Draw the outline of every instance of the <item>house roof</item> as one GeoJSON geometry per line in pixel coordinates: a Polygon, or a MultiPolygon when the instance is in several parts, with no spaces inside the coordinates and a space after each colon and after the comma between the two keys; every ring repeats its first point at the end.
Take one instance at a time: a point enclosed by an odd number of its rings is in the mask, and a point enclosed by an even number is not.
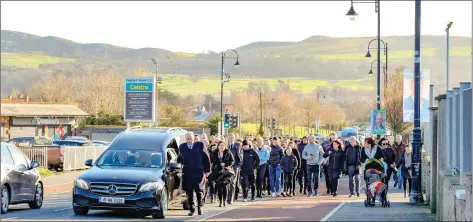
{"type": "Polygon", "coordinates": [[[0,111],[1,116],[23,116],[27,117],[42,116],[53,116],[57,117],[62,116],[68,117],[79,116],[88,116],[88,114],[82,110],[76,105],[68,104],[44,104],[36,103],[38,104],[32,103],[2,103],[1,105],[1,113],[0,111]]]}

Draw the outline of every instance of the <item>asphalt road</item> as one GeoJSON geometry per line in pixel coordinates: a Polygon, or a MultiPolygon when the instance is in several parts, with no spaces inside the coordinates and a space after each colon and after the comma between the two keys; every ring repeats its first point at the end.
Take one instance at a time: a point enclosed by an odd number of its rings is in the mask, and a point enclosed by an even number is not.
{"type": "MultiPolygon", "coordinates": [[[[217,203],[212,204],[208,203],[204,206],[204,214],[191,217],[187,216],[188,211],[182,210],[181,206],[171,206],[165,221],[197,221],[201,220],[224,221],[274,220],[295,221],[318,221],[328,214],[341,203],[348,199],[348,181],[341,179],[340,183],[339,196],[335,197],[328,195],[321,195],[309,198],[305,195],[299,194],[295,197],[266,198],[258,199],[254,202],[242,202],[241,198],[232,205],[228,205],[224,208],[220,208],[217,203]]],[[[87,216],[74,215],[72,208],[72,195],[70,191],[65,193],[45,195],[42,209],[30,209],[27,204],[11,205],[10,210],[7,214],[2,215],[2,221],[57,220],[78,220],[89,221],[98,220],[102,221],[106,220],[121,221],[152,220],[151,216],[145,217],[140,217],[133,213],[113,211],[91,210],[87,216]]],[[[319,192],[324,193],[326,189],[322,181],[319,192]]]]}

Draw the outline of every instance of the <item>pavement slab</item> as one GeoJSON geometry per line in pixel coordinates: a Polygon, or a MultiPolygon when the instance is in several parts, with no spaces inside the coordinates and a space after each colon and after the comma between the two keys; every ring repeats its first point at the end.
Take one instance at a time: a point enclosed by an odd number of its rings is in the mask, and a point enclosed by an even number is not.
{"type": "Polygon", "coordinates": [[[424,205],[415,205],[409,203],[409,198],[404,196],[403,190],[397,188],[393,188],[392,183],[389,189],[388,198],[390,202],[390,208],[383,208],[379,202],[376,202],[376,207],[364,207],[364,201],[366,198],[365,194],[359,198],[349,200],[337,211],[326,220],[329,221],[434,221],[433,217],[428,207],[424,205]]]}

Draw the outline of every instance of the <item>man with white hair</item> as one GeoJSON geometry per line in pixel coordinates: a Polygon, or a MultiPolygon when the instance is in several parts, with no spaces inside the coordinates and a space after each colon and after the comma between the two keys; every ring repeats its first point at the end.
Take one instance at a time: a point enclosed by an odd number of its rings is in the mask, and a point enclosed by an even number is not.
{"type": "MultiPolygon", "coordinates": [[[[402,139],[403,139],[401,135],[397,135],[396,138],[396,140],[392,146],[393,149],[395,153],[396,157],[394,163],[395,161],[395,164],[399,163],[400,160],[405,151],[407,146],[403,143],[402,139]]],[[[397,174],[393,174],[394,186],[395,188],[398,184],[398,181],[397,174]]],[[[399,188],[401,188],[402,184],[399,184],[399,188]]]]}
{"type": "Polygon", "coordinates": [[[361,146],[359,145],[355,136],[353,136],[349,138],[349,144],[346,148],[346,161],[348,169],[349,183],[350,196],[351,198],[354,194],[355,196],[354,188],[356,189],[356,193],[359,198],[360,184],[359,176],[361,168],[361,146]]]}
{"type": "Polygon", "coordinates": [[[186,192],[187,196],[187,200],[189,204],[190,208],[189,216],[193,216],[195,212],[194,195],[195,191],[197,198],[198,215],[202,215],[202,207],[204,203],[204,195],[206,180],[211,168],[210,163],[210,159],[208,154],[202,142],[194,141],[194,133],[188,132],[185,136],[187,141],[179,146],[179,153],[178,162],[183,164],[183,188],[186,192]]]}

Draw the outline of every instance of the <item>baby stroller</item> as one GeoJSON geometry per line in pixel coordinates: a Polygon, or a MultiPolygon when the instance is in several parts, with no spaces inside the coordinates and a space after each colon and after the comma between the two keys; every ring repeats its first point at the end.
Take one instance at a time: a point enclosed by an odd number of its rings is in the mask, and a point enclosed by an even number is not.
{"type": "Polygon", "coordinates": [[[377,200],[381,203],[382,207],[390,207],[390,201],[387,200],[387,186],[383,183],[385,175],[385,168],[382,162],[376,159],[372,158],[367,160],[365,166],[366,196],[366,200],[364,201],[365,207],[375,207],[375,201],[377,200]]]}

